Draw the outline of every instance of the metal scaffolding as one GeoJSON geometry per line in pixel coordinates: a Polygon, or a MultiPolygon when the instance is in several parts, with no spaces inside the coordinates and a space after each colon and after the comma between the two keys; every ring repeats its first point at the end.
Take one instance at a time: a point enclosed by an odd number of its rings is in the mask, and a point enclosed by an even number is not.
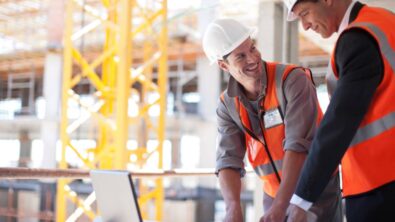
{"type": "MultiPolygon", "coordinates": [[[[65,154],[72,153],[79,157],[83,164],[85,169],[140,169],[146,166],[146,162],[151,158],[155,158],[157,169],[162,169],[162,149],[164,138],[166,106],[167,68],[167,0],[148,0],[144,1],[126,0],[104,0],[100,1],[68,0],[67,7],[64,37],[64,55],[61,120],[61,135],[62,147],[60,169],[70,169],[65,154]],[[90,119],[94,120],[97,124],[97,132],[94,136],[96,143],[95,147],[88,149],[81,148],[71,141],[76,138],[76,131],[90,119]],[[91,47],[88,42],[84,43],[84,36],[94,33],[97,37],[102,32],[103,39],[100,53],[93,59],[88,52],[91,47]],[[85,80],[89,80],[94,89],[92,96],[96,99],[94,104],[86,104],[78,93],[77,85],[85,80]],[[76,103],[88,114],[82,115],[78,119],[72,120],[67,116],[71,101],[76,103]],[[127,146],[131,129],[139,135],[137,139],[139,147],[132,149],[127,146]],[[155,149],[147,149],[147,143],[149,139],[158,141],[155,149]],[[137,52],[144,52],[143,60],[138,63],[133,58],[137,52]],[[134,104],[139,108],[136,116],[132,116],[130,107],[134,104]],[[154,117],[148,113],[153,108],[159,109],[159,115],[154,117]],[[84,21],[80,27],[76,24],[82,17],[84,21]],[[150,95],[155,95],[155,100],[148,99],[150,95]]],[[[76,198],[76,193],[71,190],[69,184],[72,179],[59,179],[57,189],[56,221],[76,221],[83,213],[92,220],[97,216],[90,206],[94,200],[94,194],[89,195],[86,199],[76,198]],[[67,206],[72,202],[76,207],[75,212],[67,213],[67,206]]],[[[139,181],[139,202],[142,208],[143,218],[161,221],[164,196],[162,178],[152,180],[149,187],[147,180],[139,181]],[[155,206],[155,213],[150,215],[148,209],[149,204],[155,206]]]]}

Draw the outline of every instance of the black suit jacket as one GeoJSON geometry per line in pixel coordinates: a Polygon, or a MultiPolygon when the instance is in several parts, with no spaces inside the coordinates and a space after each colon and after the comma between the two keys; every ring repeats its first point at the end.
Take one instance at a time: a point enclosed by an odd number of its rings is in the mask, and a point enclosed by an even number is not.
{"type": "MultiPolygon", "coordinates": [[[[384,71],[383,64],[378,44],[374,38],[366,31],[359,29],[351,29],[345,31],[340,35],[336,45],[336,52],[335,56],[336,66],[339,74],[339,78],[328,108],[312,143],[311,149],[302,171],[296,190],[296,195],[311,202],[315,202],[324,189],[329,180],[338,166],[370,105],[373,96],[382,79],[384,71]]],[[[354,21],[361,9],[364,5],[358,2],[353,7],[350,17],[350,22],[354,21]]]]}

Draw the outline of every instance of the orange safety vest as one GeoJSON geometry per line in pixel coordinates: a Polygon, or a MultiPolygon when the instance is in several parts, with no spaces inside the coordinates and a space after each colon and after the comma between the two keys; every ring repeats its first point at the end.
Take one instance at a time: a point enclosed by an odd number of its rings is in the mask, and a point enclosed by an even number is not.
{"type": "MultiPolygon", "coordinates": [[[[394,99],[395,91],[395,31],[393,31],[395,24],[395,14],[383,9],[364,6],[359,13],[356,19],[345,29],[363,29],[372,35],[378,43],[384,65],[384,75],[382,81],[376,90],[370,106],[365,116],[347,150],[342,160],[342,171],[343,195],[346,196],[360,194],[374,189],[395,180],[395,103],[394,99]]],[[[336,81],[328,83],[330,88],[334,88],[339,76],[337,70],[334,55],[333,51],[331,61],[331,72],[327,75],[336,81]]]]}
{"type": "MultiPolygon", "coordinates": [[[[259,138],[251,132],[254,132],[250,124],[256,124],[250,122],[248,111],[240,101],[238,97],[231,98],[224,92],[221,97],[224,102],[232,118],[243,131],[245,135],[247,155],[250,163],[259,177],[264,181],[264,192],[274,198],[279,188],[282,168],[282,163],[284,155],[283,144],[285,137],[285,130],[284,121],[270,128],[265,128],[264,123],[263,116],[266,112],[279,109],[282,119],[285,113],[286,105],[286,101],[283,92],[283,84],[289,73],[297,67],[292,65],[285,65],[266,62],[267,85],[265,97],[261,104],[261,109],[258,114],[260,122],[260,127],[263,133],[264,140],[257,139],[259,138]]],[[[318,124],[322,118],[322,112],[318,105],[317,121],[315,122],[318,124]]],[[[304,70],[312,81],[311,71],[306,69],[304,70]]]]}

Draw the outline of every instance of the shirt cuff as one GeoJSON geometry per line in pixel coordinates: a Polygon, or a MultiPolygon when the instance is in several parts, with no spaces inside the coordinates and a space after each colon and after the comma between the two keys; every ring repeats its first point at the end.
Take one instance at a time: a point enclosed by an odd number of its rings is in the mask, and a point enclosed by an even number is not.
{"type": "Polygon", "coordinates": [[[243,168],[227,167],[222,167],[224,168],[217,169],[215,170],[215,174],[218,178],[219,174],[219,172],[223,169],[227,169],[225,168],[236,170],[234,171],[238,171],[240,172],[240,176],[241,178],[245,176],[246,172],[247,171],[243,168]]]}
{"type": "Polygon", "coordinates": [[[311,207],[313,204],[313,203],[303,199],[295,194],[293,194],[292,199],[291,197],[290,203],[295,205],[301,208],[306,211],[308,211],[311,207]]]}
{"type": "Polygon", "coordinates": [[[289,138],[283,140],[283,146],[285,151],[289,150],[297,152],[308,152],[312,141],[300,138],[298,139],[289,138]]]}

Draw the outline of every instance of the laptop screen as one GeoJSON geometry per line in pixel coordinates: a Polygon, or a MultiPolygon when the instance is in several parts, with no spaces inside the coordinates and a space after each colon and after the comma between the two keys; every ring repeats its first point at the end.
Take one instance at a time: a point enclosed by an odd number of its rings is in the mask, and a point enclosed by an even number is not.
{"type": "Polygon", "coordinates": [[[103,222],[142,222],[142,219],[135,190],[130,172],[124,171],[98,170],[91,170],[90,173],[92,183],[96,196],[98,206],[103,222]]]}

